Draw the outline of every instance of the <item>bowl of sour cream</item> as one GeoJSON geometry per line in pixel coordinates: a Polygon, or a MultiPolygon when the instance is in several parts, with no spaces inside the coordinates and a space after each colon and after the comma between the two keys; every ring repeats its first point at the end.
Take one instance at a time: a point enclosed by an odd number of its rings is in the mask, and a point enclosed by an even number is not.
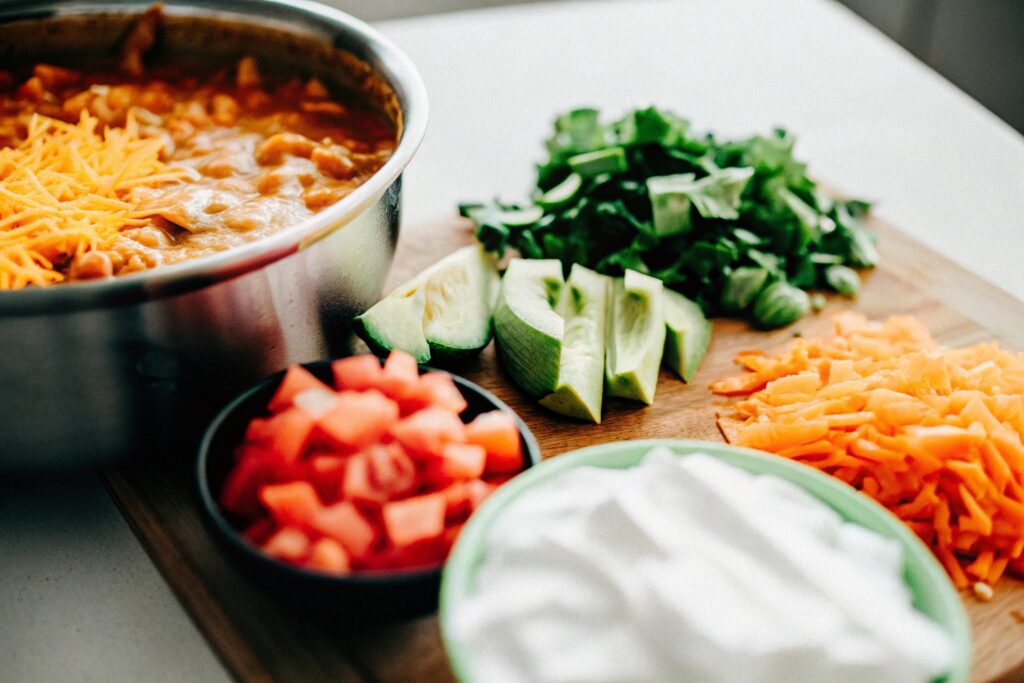
{"type": "Polygon", "coordinates": [[[945,573],[924,544],[884,508],[847,486],[803,465],[759,452],[708,442],[667,440],[615,442],[579,450],[539,464],[502,488],[474,514],[451,553],[442,580],[440,615],[443,640],[457,678],[466,683],[516,681],[644,681],[744,681],[764,683],[807,681],[923,681],[967,682],[970,666],[970,633],[964,606],[945,573]]]}

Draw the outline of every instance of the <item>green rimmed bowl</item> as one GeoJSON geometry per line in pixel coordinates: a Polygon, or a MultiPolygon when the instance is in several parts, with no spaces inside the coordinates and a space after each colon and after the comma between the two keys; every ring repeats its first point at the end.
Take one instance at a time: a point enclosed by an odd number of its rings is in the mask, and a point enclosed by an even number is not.
{"type": "Polygon", "coordinates": [[[967,683],[971,664],[971,637],[966,611],[958,594],[943,569],[926,546],[899,520],[880,505],[845,484],[809,467],[769,454],[719,443],[687,440],[652,439],[616,442],[585,448],[548,460],[518,476],[494,493],[469,520],[447,561],[442,578],[439,615],[444,644],[457,679],[469,683],[470,653],[452,635],[451,620],[455,607],[472,592],[477,570],[483,559],[485,542],[490,528],[506,507],[526,491],[548,482],[570,469],[583,466],[623,469],[637,465],[652,448],[662,445],[681,456],[702,452],[752,473],[774,475],[796,484],[830,506],[846,520],[898,541],[905,553],[905,580],[912,593],[914,606],[950,633],[953,645],[952,670],[940,683],[967,683]]]}

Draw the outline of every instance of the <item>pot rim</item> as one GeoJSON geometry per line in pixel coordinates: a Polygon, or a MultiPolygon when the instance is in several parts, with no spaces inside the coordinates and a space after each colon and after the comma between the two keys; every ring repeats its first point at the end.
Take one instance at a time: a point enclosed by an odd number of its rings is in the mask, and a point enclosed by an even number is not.
{"type": "MultiPolygon", "coordinates": [[[[402,114],[400,136],[394,154],[374,175],[344,198],[305,221],[258,240],[203,257],[114,278],[13,291],[0,291],[0,316],[51,314],[130,304],[192,291],[256,270],[304,249],[366,212],[397,181],[419,147],[426,131],[428,108],[427,90],[415,65],[397,46],[364,22],[336,9],[308,0],[167,0],[163,6],[168,15],[236,19],[239,23],[258,24],[261,19],[319,36],[369,64],[393,89],[402,114]]],[[[0,23],[37,20],[70,15],[137,14],[149,5],[131,0],[48,0],[44,2],[17,0],[0,7],[0,23]]]]}

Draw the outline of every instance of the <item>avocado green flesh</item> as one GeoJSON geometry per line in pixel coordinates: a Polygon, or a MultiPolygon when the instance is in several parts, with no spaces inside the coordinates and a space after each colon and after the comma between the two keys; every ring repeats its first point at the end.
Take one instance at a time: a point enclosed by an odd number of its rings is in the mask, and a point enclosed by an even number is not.
{"type": "Polygon", "coordinates": [[[664,310],[663,286],[660,280],[628,269],[623,279],[615,279],[612,297],[612,310],[607,343],[605,381],[607,395],[637,400],[647,404],[653,403],[656,389],[659,369],[664,349],[666,333],[664,310]]]}
{"type": "Polygon", "coordinates": [[[697,304],[675,291],[664,289],[666,333],[664,360],[685,382],[690,382],[698,369],[706,353],[710,340],[712,327],[697,304]]]}
{"type": "Polygon", "coordinates": [[[493,259],[477,246],[471,246],[454,253],[446,266],[432,273],[423,284],[424,299],[423,331],[432,352],[451,353],[479,351],[489,343],[492,329],[491,318],[500,281],[493,259]]]}
{"type": "Polygon", "coordinates": [[[567,416],[600,423],[603,394],[605,343],[609,289],[609,278],[577,264],[573,266],[569,279],[562,291],[555,308],[563,319],[564,324],[556,391],[542,398],[540,403],[549,409],[567,416]]]}
{"type": "Polygon", "coordinates": [[[384,355],[395,349],[403,350],[415,357],[418,363],[424,363],[430,360],[431,353],[421,325],[424,305],[422,293],[416,292],[409,296],[398,296],[385,298],[365,313],[354,320],[355,331],[376,354],[384,355]]]}
{"type": "Polygon", "coordinates": [[[565,321],[554,309],[563,287],[560,261],[554,260],[532,260],[514,259],[510,263],[503,280],[494,318],[494,327],[499,355],[505,367],[514,380],[528,393],[536,398],[557,391],[565,321]]]}
{"type": "Polygon", "coordinates": [[[441,359],[476,353],[490,341],[492,327],[491,318],[500,283],[493,258],[475,244],[454,252],[399,287],[355,320],[355,330],[375,352],[383,354],[395,349],[406,351],[423,363],[436,356],[441,359]]]}

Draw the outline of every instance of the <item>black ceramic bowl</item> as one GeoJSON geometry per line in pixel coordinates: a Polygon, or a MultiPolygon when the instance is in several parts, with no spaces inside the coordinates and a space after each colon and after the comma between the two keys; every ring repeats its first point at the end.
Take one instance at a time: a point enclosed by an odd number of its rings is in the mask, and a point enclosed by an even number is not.
{"type": "MultiPolygon", "coordinates": [[[[336,614],[340,618],[383,620],[420,615],[436,610],[442,563],[417,569],[386,571],[368,571],[339,576],[301,568],[274,559],[244,539],[222,510],[217,499],[234,460],[234,450],[242,443],[247,425],[252,418],[267,415],[266,406],[282,380],[285,372],[280,372],[238,396],[219,413],[207,429],[199,448],[195,474],[202,511],[209,527],[242,568],[271,591],[290,604],[298,603],[307,608],[336,614]]],[[[451,376],[469,405],[461,416],[466,423],[481,413],[497,409],[514,414],[507,405],[488,391],[456,375],[451,376]]],[[[520,418],[516,415],[524,456],[524,469],[540,462],[540,453],[534,437],[520,418]]],[[[318,361],[303,366],[329,386],[334,386],[330,361],[318,361]]],[[[421,372],[432,370],[421,366],[421,372]]]]}

